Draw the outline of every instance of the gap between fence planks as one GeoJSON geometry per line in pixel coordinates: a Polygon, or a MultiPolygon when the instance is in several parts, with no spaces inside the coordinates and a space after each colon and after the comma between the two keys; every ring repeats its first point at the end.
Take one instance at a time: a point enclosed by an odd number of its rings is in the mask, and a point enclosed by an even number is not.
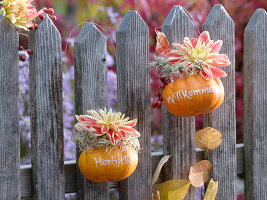
{"type": "MultiPolygon", "coordinates": [[[[107,79],[106,56],[107,53],[106,40],[105,38],[93,23],[87,23],[83,28],[79,35],[75,40],[74,46],[75,58],[75,114],[86,114],[86,110],[95,109],[93,110],[104,109],[107,105],[107,79]]],[[[77,186],[78,190],[77,193],[78,199],[84,200],[88,199],[107,200],[108,198],[108,183],[96,183],[86,180],[81,174],[77,166],[77,186]]],[[[77,147],[77,161],[78,161],[80,153],[77,147]]]]}
{"type": "Polygon", "coordinates": [[[131,118],[137,118],[138,120],[136,128],[141,134],[140,140],[141,149],[138,155],[139,159],[136,171],[128,178],[120,182],[119,189],[120,195],[120,199],[135,200],[147,200],[151,198],[152,188],[151,183],[152,177],[150,151],[150,145],[151,127],[149,119],[150,111],[149,73],[148,67],[149,55],[149,30],[147,25],[136,11],[128,11],[122,21],[117,31],[116,39],[117,51],[117,64],[118,86],[118,98],[119,110],[131,118]]]}
{"type": "Polygon", "coordinates": [[[0,17],[0,87],[0,155],[0,199],[5,199],[20,200],[19,170],[20,162],[20,146],[19,123],[19,113],[18,102],[19,98],[18,95],[19,91],[18,74],[18,43],[19,45],[18,35],[15,29],[7,20],[0,17]]]}
{"type": "MultiPolygon", "coordinates": [[[[194,144],[193,135],[195,132],[195,117],[186,118],[180,117],[175,116],[167,112],[164,105],[163,112],[163,120],[164,146],[164,155],[171,155],[169,161],[165,164],[164,169],[164,178],[165,180],[181,178],[182,179],[188,179],[189,171],[190,168],[194,163],[195,165],[196,157],[194,149],[194,144]]],[[[184,37],[194,37],[194,26],[192,21],[181,6],[174,6],[163,24],[162,30],[166,35],[170,43],[175,42],[182,42],[184,37]]],[[[193,187],[190,187],[189,191],[185,199],[190,200],[195,200],[195,191],[193,187]]]]}
{"type": "Polygon", "coordinates": [[[266,59],[267,41],[267,12],[263,9],[257,9],[253,15],[245,29],[244,44],[244,93],[245,99],[244,125],[245,165],[245,199],[252,199],[267,200],[267,150],[267,137],[266,133],[267,129],[267,78],[267,63],[266,59]]]}
{"type": "Polygon", "coordinates": [[[29,68],[30,78],[31,127],[31,132],[32,144],[31,149],[32,155],[33,177],[33,199],[64,199],[64,189],[63,152],[63,123],[62,100],[62,81],[61,58],[61,37],[58,31],[49,17],[47,15],[40,25],[38,29],[30,33],[29,40],[29,45],[34,53],[30,58],[29,68]]]}

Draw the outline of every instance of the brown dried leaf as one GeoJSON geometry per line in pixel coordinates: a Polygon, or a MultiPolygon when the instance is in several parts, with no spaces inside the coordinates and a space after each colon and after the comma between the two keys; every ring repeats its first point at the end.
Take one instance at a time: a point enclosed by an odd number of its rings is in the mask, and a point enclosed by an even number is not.
{"type": "Polygon", "coordinates": [[[209,183],[208,187],[203,200],[215,200],[217,194],[218,188],[218,181],[214,181],[212,178],[209,183]]]}
{"type": "Polygon", "coordinates": [[[159,191],[161,200],[183,200],[186,195],[188,190],[190,186],[190,182],[189,180],[177,179],[172,179],[174,180],[169,180],[163,183],[156,185],[157,189],[157,191],[159,191]]]}
{"type": "Polygon", "coordinates": [[[194,187],[200,187],[204,185],[208,180],[210,178],[210,174],[212,166],[212,163],[210,161],[206,160],[202,160],[202,161],[196,163],[195,165],[191,166],[189,175],[189,179],[194,187]]]}
{"type": "Polygon", "coordinates": [[[160,195],[159,191],[155,191],[152,195],[152,200],[162,200],[160,199],[160,195]]]}
{"type": "Polygon", "coordinates": [[[216,148],[221,144],[222,140],[222,134],[216,129],[210,127],[206,127],[206,128],[200,130],[195,133],[195,142],[198,147],[204,150],[212,150],[216,148]]]}

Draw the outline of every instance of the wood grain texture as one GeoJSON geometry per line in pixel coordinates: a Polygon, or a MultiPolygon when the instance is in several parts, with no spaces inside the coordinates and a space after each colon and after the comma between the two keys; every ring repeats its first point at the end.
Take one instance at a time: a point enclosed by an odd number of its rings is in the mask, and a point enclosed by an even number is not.
{"type": "Polygon", "coordinates": [[[267,63],[266,59],[267,41],[266,39],[267,35],[267,12],[263,9],[257,9],[250,20],[245,30],[244,45],[244,94],[245,98],[244,101],[245,105],[244,120],[244,125],[245,165],[245,199],[254,199],[267,200],[267,192],[266,188],[267,182],[267,137],[266,133],[267,129],[267,92],[266,94],[267,86],[267,63]]]}
{"type": "Polygon", "coordinates": [[[236,197],[235,185],[236,181],[236,151],[235,147],[236,141],[236,127],[235,104],[235,57],[234,34],[234,23],[222,5],[217,4],[213,7],[206,20],[202,29],[208,31],[212,40],[223,40],[223,46],[219,53],[227,54],[231,62],[230,66],[223,68],[224,71],[228,74],[226,78],[221,78],[225,89],[225,94],[224,103],[218,109],[211,113],[206,115],[206,125],[218,129],[222,133],[223,137],[222,143],[219,147],[212,151],[210,151],[211,155],[211,161],[213,164],[213,178],[219,181],[219,187],[217,197],[218,200],[235,199],[236,197]]]}
{"type": "MultiPolygon", "coordinates": [[[[76,181],[76,161],[74,160],[72,161],[65,161],[64,167],[65,181],[65,193],[73,193],[77,192],[76,181]]],[[[28,197],[32,195],[32,172],[31,165],[23,165],[22,167],[21,165],[20,176],[21,196],[24,197],[28,197]]],[[[243,144],[238,144],[237,146],[236,144],[237,158],[237,174],[239,175],[243,175],[244,171],[244,152],[243,154],[244,149],[243,144]]],[[[155,152],[151,154],[152,158],[152,172],[154,173],[155,170],[159,162],[163,155],[163,152],[155,152]]],[[[203,158],[203,151],[199,151],[199,149],[197,149],[196,158],[196,162],[202,160],[203,158]]],[[[109,189],[114,188],[118,188],[119,182],[110,182],[109,187],[109,189]]],[[[163,171],[162,171],[159,177],[158,183],[159,182],[160,184],[163,180],[163,171]]]]}
{"type": "MultiPolygon", "coordinates": [[[[106,57],[106,39],[96,27],[93,23],[87,23],[82,30],[76,39],[74,47],[75,53],[75,114],[86,114],[86,110],[95,109],[93,110],[104,109],[107,105],[107,80],[106,57]]],[[[84,200],[89,199],[105,200],[108,199],[108,183],[95,183],[87,180],[83,178],[78,168],[77,169],[77,177],[78,199],[84,200]]],[[[77,151],[77,161],[81,152],[77,151]]]]}
{"type": "Polygon", "coordinates": [[[10,199],[15,200],[20,198],[19,178],[20,156],[20,146],[19,123],[18,92],[19,94],[18,73],[18,46],[19,42],[18,39],[18,35],[14,27],[5,19],[0,19],[0,89],[0,157],[0,200],[10,199]]]}
{"type": "MultiPolygon", "coordinates": [[[[195,117],[188,118],[184,118],[175,116],[167,112],[164,105],[163,114],[163,122],[164,144],[164,155],[173,155],[170,159],[164,166],[164,180],[179,178],[188,179],[189,171],[191,165],[195,164],[196,159],[195,155],[194,146],[193,134],[195,133],[195,117]]],[[[163,25],[163,31],[166,35],[170,43],[175,42],[183,42],[184,37],[194,37],[194,28],[193,24],[191,20],[182,7],[178,6],[174,6],[167,17],[163,25]]],[[[185,199],[190,200],[195,199],[195,195],[193,187],[191,187],[185,199]]]]}
{"type": "Polygon", "coordinates": [[[137,199],[142,200],[146,200],[151,198],[151,181],[152,177],[151,170],[150,144],[151,128],[149,119],[150,113],[150,103],[149,80],[149,71],[147,66],[148,62],[149,48],[149,33],[147,25],[136,11],[128,11],[119,27],[117,31],[117,63],[118,85],[118,94],[119,110],[131,118],[137,118],[138,122],[136,128],[142,135],[139,139],[141,147],[138,166],[133,175],[120,183],[120,199],[135,200],[137,199]]]}
{"type": "Polygon", "coordinates": [[[61,57],[61,37],[58,31],[48,16],[47,15],[41,24],[40,24],[38,29],[32,32],[29,38],[30,46],[34,53],[30,58],[30,86],[31,116],[32,155],[33,175],[33,199],[43,200],[44,199],[64,199],[64,195],[63,152],[63,131],[62,108],[62,80],[61,57]]]}

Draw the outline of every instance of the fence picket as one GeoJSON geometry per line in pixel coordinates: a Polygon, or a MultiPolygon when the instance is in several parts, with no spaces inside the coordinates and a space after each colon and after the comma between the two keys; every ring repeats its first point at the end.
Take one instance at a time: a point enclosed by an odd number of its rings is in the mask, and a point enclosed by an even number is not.
{"type": "MultiPolygon", "coordinates": [[[[165,164],[164,169],[164,180],[179,178],[188,179],[189,171],[191,165],[195,164],[196,159],[196,155],[194,149],[193,135],[195,131],[195,118],[193,117],[187,118],[177,117],[167,112],[164,106],[163,114],[163,118],[164,148],[164,155],[172,155],[169,161],[165,164]]],[[[181,6],[174,6],[163,24],[163,31],[167,37],[170,42],[182,42],[184,37],[194,37],[194,26],[191,20],[184,10],[181,6]]],[[[195,199],[194,190],[192,186],[185,199],[195,199]]]]}
{"type": "Polygon", "coordinates": [[[235,104],[235,57],[234,34],[234,23],[222,5],[217,4],[213,7],[206,20],[203,26],[203,30],[209,31],[212,40],[223,40],[223,45],[220,53],[226,53],[231,61],[231,65],[223,69],[228,75],[227,77],[221,79],[225,89],[225,94],[224,103],[218,109],[211,113],[206,115],[206,125],[217,129],[222,132],[223,138],[222,144],[214,150],[210,151],[211,156],[211,160],[213,164],[213,171],[212,173],[214,178],[219,181],[219,186],[218,193],[216,198],[219,200],[232,199],[236,198],[235,186],[236,180],[236,151],[235,147],[236,141],[236,127],[235,104]]]}
{"type": "Polygon", "coordinates": [[[244,120],[244,139],[245,153],[245,195],[246,199],[256,199],[267,200],[267,192],[266,188],[267,182],[267,155],[266,151],[267,147],[267,137],[266,133],[267,129],[267,119],[266,115],[267,111],[267,94],[266,96],[267,83],[266,79],[267,73],[267,63],[266,58],[267,42],[266,38],[267,34],[267,12],[263,9],[257,9],[250,20],[245,30],[244,45],[244,101],[245,105],[244,120]]]}
{"type": "Polygon", "coordinates": [[[32,147],[33,186],[33,198],[38,200],[45,199],[64,199],[64,194],[63,153],[63,130],[62,107],[62,82],[61,59],[61,36],[49,17],[47,16],[39,26],[38,30],[32,32],[29,38],[30,47],[34,53],[30,59],[30,89],[31,111],[31,125],[32,147]]]}
{"type": "Polygon", "coordinates": [[[0,159],[0,199],[20,199],[19,173],[20,165],[20,145],[19,124],[18,91],[19,93],[18,74],[18,46],[19,42],[18,39],[18,35],[14,27],[10,25],[8,21],[2,18],[0,21],[0,91],[0,159]]]}
{"type": "MultiPolygon", "coordinates": [[[[84,26],[82,30],[76,39],[74,47],[75,53],[75,114],[85,114],[86,110],[95,109],[104,109],[107,105],[107,80],[106,57],[106,39],[96,27],[93,23],[89,23],[84,26]]],[[[78,199],[87,199],[108,200],[108,183],[96,183],[89,181],[82,177],[78,168],[77,169],[77,191],[78,199]]],[[[77,151],[77,162],[79,157],[80,153],[81,152],[77,151]]]]}
{"type": "Polygon", "coordinates": [[[141,148],[139,155],[139,164],[134,174],[127,179],[120,182],[120,199],[137,200],[135,199],[146,200],[151,198],[151,166],[150,143],[150,138],[151,132],[149,119],[150,113],[149,75],[147,66],[148,62],[149,46],[149,34],[147,25],[136,11],[128,11],[117,31],[117,62],[118,84],[118,94],[119,110],[126,114],[129,117],[138,119],[137,128],[141,134],[140,140],[141,148]]]}

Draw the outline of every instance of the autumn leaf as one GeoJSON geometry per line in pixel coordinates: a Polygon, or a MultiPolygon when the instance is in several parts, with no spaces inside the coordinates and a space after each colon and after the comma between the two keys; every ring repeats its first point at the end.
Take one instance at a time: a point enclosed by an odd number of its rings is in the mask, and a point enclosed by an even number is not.
{"type": "Polygon", "coordinates": [[[171,156],[167,155],[167,156],[162,157],[159,163],[158,164],[158,165],[154,173],[152,180],[152,184],[153,186],[156,182],[158,178],[160,173],[163,166],[168,160],[171,156]]]}
{"type": "Polygon", "coordinates": [[[206,127],[206,128],[200,130],[195,133],[195,142],[198,147],[204,150],[212,150],[216,148],[221,144],[222,140],[222,134],[216,129],[210,127],[206,127]]]}
{"type": "Polygon", "coordinates": [[[218,188],[218,181],[214,181],[212,178],[209,183],[208,187],[203,200],[215,200],[217,194],[218,188]]]}
{"type": "Polygon", "coordinates": [[[155,191],[152,195],[152,200],[162,200],[160,199],[160,195],[159,191],[155,191]]]}
{"type": "Polygon", "coordinates": [[[210,178],[210,174],[212,166],[212,163],[210,161],[206,160],[202,160],[202,161],[196,163],[195,165],[191,166],[189,175],[189,179],[194,187],[200,187],[204,185],[208,180],[210,178]]]}
{"type": "Polygon", "coordinates": [[[186,195],[188,190],[190,186],[190,182],[189,180],[179,179],[172,179],[174,180],[169,180],[160,184],[156,185],[156,190],[159,191],[160,195],[160,200],[183,200],[186,195]]]}

